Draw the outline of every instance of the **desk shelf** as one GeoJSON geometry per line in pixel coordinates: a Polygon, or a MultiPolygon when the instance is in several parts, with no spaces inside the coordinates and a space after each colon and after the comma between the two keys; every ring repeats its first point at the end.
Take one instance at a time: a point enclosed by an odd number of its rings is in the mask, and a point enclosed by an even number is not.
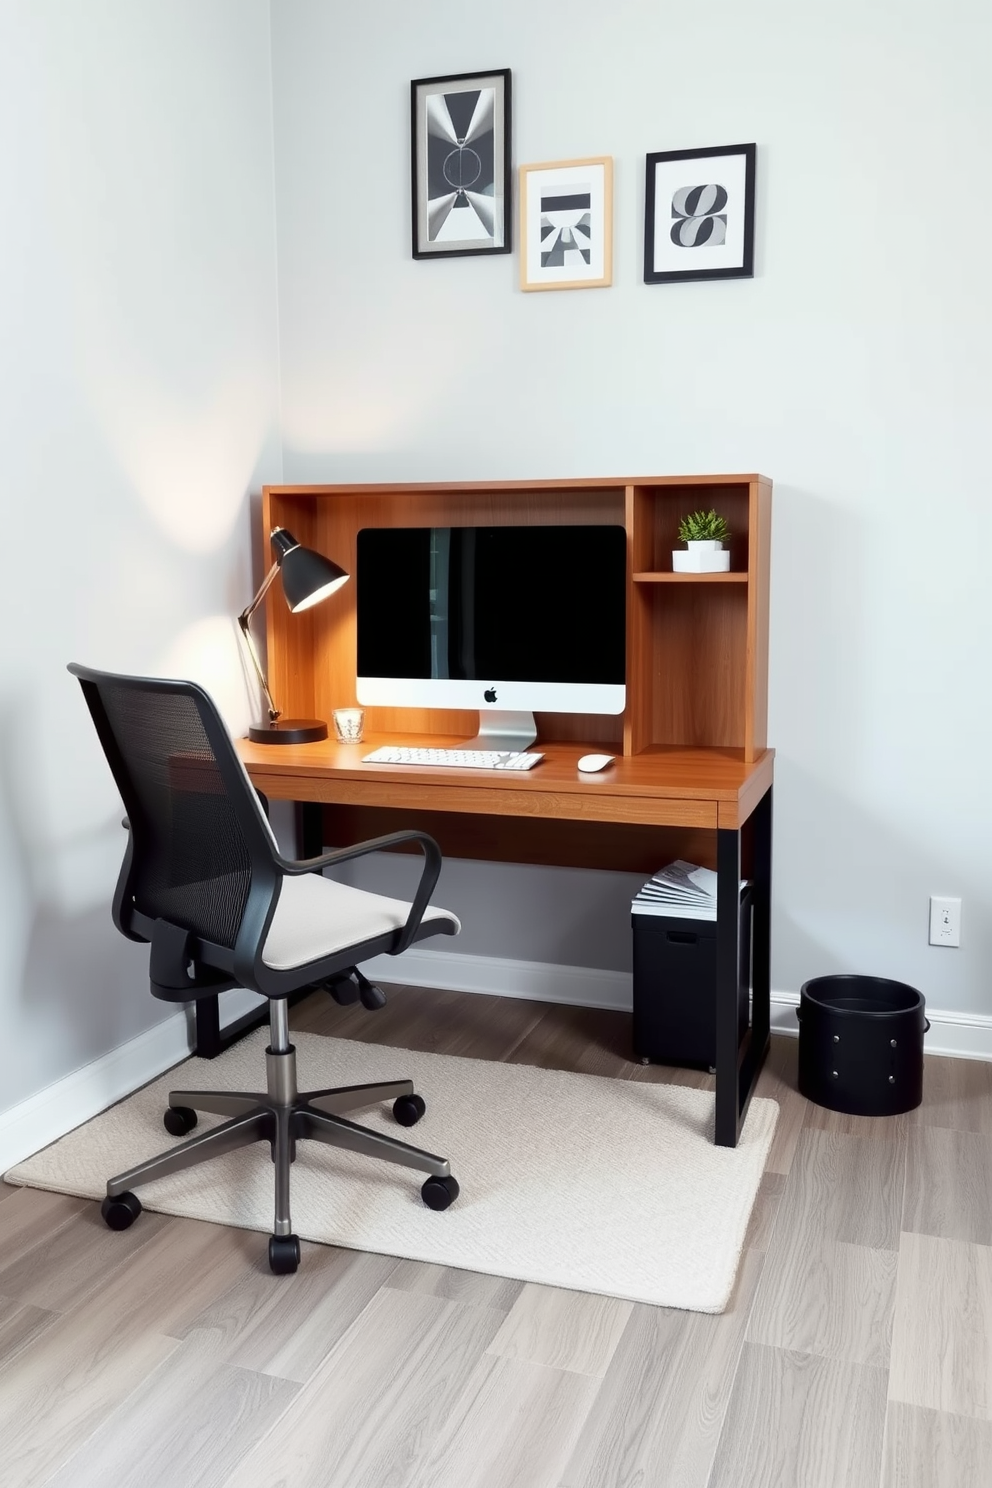
{"type": "MultiPolygon", "coordinates": [[[[542,524],[620,524],[628,539],[627,708],[622,718],[580,715],[537,715],[540,740],[597,745],[629,757],[657,747],[740,749],[745,762],[755,761],[766,746],[768,615],[771,483],[763,476],[749,474],[518,482],[269,486],[263,490],[262,532],[282,525],[353,573],[358,530],[367,526],[542,524]],[[729,573],[677,574],[670,571],[680,517],[698,508],[720,512],[731,530],[729,573]]],[[[268,675],[285,715],[329,719],[333,708],[355,702],[356,654],[355,585],[346,585],[325,604],[291,616],[274,588],[267,603],[268,675]]],[[[370,708],[368,731],[400,737],[409,734],[471,736],[478,726],[475,712],[370,708]]]]}
{"type": "Polygon", "coordinates": [[[634,584],[674,583],[679,584],[748,583],[748,574],[744,572],[704,572],[700,573],[684,572],[639,572],[632,575],[634,584]]]}
{"type": "Polygon", "coordinates": [[[625,716],[624,750],[634,756],[654,746],[741,748],[745,762],[755,760],[767,744],[767,661],[771,483],[759,475],[633,481],[626,489],[626,522],[631,544],[632,570],[628,616],[628,705],[625,716]],[[729,528],[730,571],[718,573],[675,573],[670,569],[681,517],[700,507],[723,515],[729,528]]]}

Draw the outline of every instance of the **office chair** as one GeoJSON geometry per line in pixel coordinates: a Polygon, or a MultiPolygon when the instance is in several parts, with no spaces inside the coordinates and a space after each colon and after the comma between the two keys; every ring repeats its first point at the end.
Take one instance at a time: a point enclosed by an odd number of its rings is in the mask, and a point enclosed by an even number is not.
{"type": "Polygon", "coordinates": [[[358,963],[380,953],[397,954],[428,935],[458,933],[457,917],[428,903],[442,866],[439,847],[426,833],[405,830],[301,862],[282,857],[250,780],[211,698],[196,683],[115,675],[72,664],[125,806],[128,843],[113,902],[113,921],[126,938],[150,944],[150,992],[165,1001],[185,1002],[240,986],[269,998],[270,1044],[266,1052],[266,1092],[171,1091],[164,1122],[171,1135],[184,1135],[196,1125],[198,1111],[227,1117],[222,1124],[110,1179],[101,1212],[111,1229],[127,1229],[142,1211],[133,1187],[257,1141],[268,1141],[275,1170],[275,1219],[268,1264],[276,1274],[296,1271],[301,1251],[290,1220],[290,1168],[298,1139],[308,1138],[426,1172],[421,1196],[432,1209],[445,1210],[459,1193],[447,1161],[345,1119],[346,1111],[392,1099],[394,1116],[403,1127],[415,1124],[427,1107],[409,1080],[298,1093],[295,1051],[289,1040],[287,997],[300,989],[325,988],[347,1002],[356,984],[367,1006],[381,1005],[385,997],[358,972],[358,963]],[[417,843],[425,860],[412,904],[356,889],[321,876],[325,867],[403,843],[417,843]]]}

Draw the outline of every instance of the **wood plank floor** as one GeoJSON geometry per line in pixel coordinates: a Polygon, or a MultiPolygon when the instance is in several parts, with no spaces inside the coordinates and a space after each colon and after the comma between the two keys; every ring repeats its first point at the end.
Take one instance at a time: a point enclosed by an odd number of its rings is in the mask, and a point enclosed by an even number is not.
{"type": "MultiPolygon", "coordinates": [[[[147,1213],[125,1234],[106,1230],[95,1203],[0,1185],[0,1479],[6,1487],[281,1488],[773,1488],[987,1488],[992,1471],[992,1064],[927,1058],[922,1108],[889,1121],[849,1118],[810,1105],[796,1092],[796,1041],[776,1038],[758,1090],[780,1102],[781,1116],[730,1306],[721,1317],[662,1309],[305,1243],[301,1271],[289,1279],[268,1272],[264,1236],[147,1213]]],[[[386,1009],[373,1015],[317,995],[292,1010],[294,1028],[393,1045],[645,1080],[710,1085],[709,1075],[631,1063],[628,1016],[474,995],[393,987],[386,1009]]]]}

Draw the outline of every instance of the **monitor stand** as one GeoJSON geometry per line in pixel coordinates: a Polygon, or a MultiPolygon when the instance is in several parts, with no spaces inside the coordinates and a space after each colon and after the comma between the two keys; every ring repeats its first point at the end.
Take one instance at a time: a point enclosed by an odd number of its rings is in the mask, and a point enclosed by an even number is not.
{"type": "Polygon", "coordinates": [[[532,712],[488,711],[479,715],[479,731],[476,737],[466,743],[465,749],[524,752],[536,741],[537,735],[536,723],[532,712]]]}

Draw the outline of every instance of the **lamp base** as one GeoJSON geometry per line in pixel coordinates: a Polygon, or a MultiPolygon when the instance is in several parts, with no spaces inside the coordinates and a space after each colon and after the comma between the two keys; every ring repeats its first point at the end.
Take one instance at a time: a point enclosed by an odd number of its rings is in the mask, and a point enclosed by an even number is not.
{"type": "Polygon", "coordinates": [[[320,720],[308,719],[279,719],[265,726],[251,726],[247,734],[250,741],[263,744],[300,744],[325,740],[328,736],[328,728],[326,723],[320,720]]]}

